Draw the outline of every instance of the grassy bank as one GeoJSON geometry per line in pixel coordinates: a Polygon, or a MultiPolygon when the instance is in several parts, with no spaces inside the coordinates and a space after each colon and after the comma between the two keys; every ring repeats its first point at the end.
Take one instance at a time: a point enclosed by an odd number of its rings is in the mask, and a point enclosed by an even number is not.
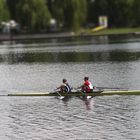
{"type": "Polygon", "coordinates": [[[140,35],[140,27],[138,28],[115,28],[103,29],[99,31],[94,32],[93,29],[86,29],[81,31],[81,33],[85,34],[84,33],[86,34],[95,35],[112,35],[119,34],[117,35],[122,34],[138,34],[139,33],[140,35]]]}
{"type": "Polygon", "coordinates": [[[56,38],[54,39],[65,38],[69,38],[85,36],[86,37],[92,36],[109,35],[130,35],[128,34],[136,35],[140,35],[140,27],[138,28],[119,28],[107,29],[103,29],[99,31],[94,32],[93,29],[82,29],[77,32],[64,32],[54,33],[38,34],[40,33],[34,34],[23,34],[13,35],[11,38],[10,34],[0,34],[0,41],[7,41],[16,40],[14,41],[21,40],[32,40],[47,39],[51,39],[56,38]]]}

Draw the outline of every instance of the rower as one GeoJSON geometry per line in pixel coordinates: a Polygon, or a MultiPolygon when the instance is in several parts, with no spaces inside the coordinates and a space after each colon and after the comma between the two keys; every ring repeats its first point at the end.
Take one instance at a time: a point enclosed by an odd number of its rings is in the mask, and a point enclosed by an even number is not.
{"type": "Polygon", "coordinates": [[[58,90],[59,88],[60,92],[61,93],[70,93],[71,92],[71,88],[66,79],[64,79],[66,78],[62,79],[62,84],[58,87],[55,89],[58,90]]]}
{"type": "Polygon", "coordinates": [[[77,87],[82,89],[82,92],[88,93],[93,91],[93,87],[90,81],[89,82],[89,77],[84,77],[84,81],[83,85],[82,85],[79,87],[77,87]]]}

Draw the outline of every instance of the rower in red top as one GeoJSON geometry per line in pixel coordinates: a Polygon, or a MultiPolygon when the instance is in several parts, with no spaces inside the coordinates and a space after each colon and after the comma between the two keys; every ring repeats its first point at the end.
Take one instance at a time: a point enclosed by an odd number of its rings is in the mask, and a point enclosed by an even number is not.
{"type": "Polygon", "coordinates": [[[84,84],[78,88],[82,88],[82,91],[86,93],[88,93],[93,91],[93,87],[91,83],[92,82],[90,82],[88,77],[84,77],[84,84]]]}

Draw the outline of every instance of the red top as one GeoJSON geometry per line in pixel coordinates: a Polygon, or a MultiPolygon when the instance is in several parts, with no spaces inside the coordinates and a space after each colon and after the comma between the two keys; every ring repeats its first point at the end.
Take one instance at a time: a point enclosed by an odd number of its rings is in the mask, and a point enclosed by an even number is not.
{"type": "Polygon", "coordinates": [[[87,92],[91,92],[89,91],[91,90],[89,86],[90,84],[88,80],[86,80],[84,84],[85,88],[84,86],[84,90],[87,92]]]}

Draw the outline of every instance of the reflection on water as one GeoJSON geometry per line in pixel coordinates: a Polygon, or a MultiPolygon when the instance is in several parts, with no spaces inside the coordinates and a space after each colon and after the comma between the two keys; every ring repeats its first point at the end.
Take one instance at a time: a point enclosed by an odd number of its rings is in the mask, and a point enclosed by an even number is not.
{"type": "MultiPolygon", "coordinates": [[[[140,122],[139,116],[140,98],[135,96],[113,96],[109,97],[107,96],[105,97],[96,97],[88,101],[84,101],[77,98],[73,98],[67,102],[67,106],[63,101],[50,97],[26,97],[20,98],[22,97],[3,98],[0,102],[5,107],[3,111],[3,117],[5,118],[2,122],[2,118],[0,121],[1,125],[0,128],[2,128],[0,132],[0,138],[4,138],[6,140],[12,140],[27,139],[25,140],[35,139],[39,140],[46,139],[52,140],[56,139],[60,140],[71,139],[96,139],[105,140],[103,139],[112,140],[116,140],[120,139],[125,140],[130,140],[134,139],[138,140],[140,136],[139,132],[140,128],[139,122],[140,122]]],[[[4,108],[1,106],[0,105],[0,110],[4,108]]]]}
{"type": "Polygon", "coordinates": [[[58,46],[57,45],[51,46],[48,44],[41,46],[39,44],[33,45],[22,45],[4,46],[0,48],[0,63],[6,63],[10,64],[21,63],[37,63],[56,62],[54,63],[61,62],[105,62],[107,61],[112,62],[117,61],[121,62],[126,61],[135,61],[139,60],[140,56],[140,50],[139,43],[135,42],[134,43],[116,44],[101,44],[73,45],[68,46],[67,44],[58,46]]]}
{"type": "Polygon", "coordinates": [[[40,63],[53,62],[57,63],[58,62],[99,62],[112,61],[110,62],[117,61],[121,61],[119,62],[128,61],[135,61],[140,59],[140,52],[127,52],[123,51],[121,52],[117,52],[113,51],[115,52],[75,52],[55,53],[50,53],[46,52],[42,53],[18,53],[14,54],[14,53],[4,55],[0,55],[0,61],[1,63],[5,63],[5,62],[9,64],[22,63],[40,63]]]}

